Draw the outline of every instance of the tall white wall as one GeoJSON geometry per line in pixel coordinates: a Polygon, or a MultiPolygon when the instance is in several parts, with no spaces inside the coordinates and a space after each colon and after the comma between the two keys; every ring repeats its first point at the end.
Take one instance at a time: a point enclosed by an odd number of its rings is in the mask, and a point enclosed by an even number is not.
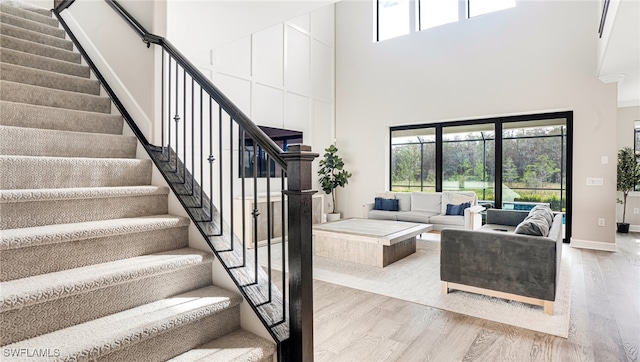
{"type": "Polygon", "coordinates": [[[389,188],[389,126],[483,118],[488,116],[536,113],[558,110],[572,110],[574,115],[573,218],[573,244],[614,250],[615,235],[616,84],[604,84],[597,79],[597,35],[598,7],[595,1],[517,1],[517,7],[378,43],[372,42],[373,16],[373,2],[345,0],[336,4],[336,126],[337,145],[353,175],[346,190],[338,190],[339,204],[346,216],[362,216],[361,204],[372,200],[375,192],[389,188]],[[600,177],[604,179],[603,187],[586,186],[586,177],[600,177]],[[597,227],[597,218],[605,218],[606,227],[597,227]],[[608,157],[608,163],[602,163],[603,156],[608,157]]]}

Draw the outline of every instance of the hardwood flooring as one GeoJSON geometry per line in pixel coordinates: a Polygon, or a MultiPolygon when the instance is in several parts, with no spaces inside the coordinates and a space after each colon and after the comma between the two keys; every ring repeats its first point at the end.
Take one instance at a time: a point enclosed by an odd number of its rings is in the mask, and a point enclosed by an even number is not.
{"type": "Polygon", "coordinates": [[[557,337],[441,310],[397,299],[314,280],[314,336],[316,361],[555,361],[638,361],[640,344],[640,232],[624,235],[618,234],[618,252],[614,253],[570,248],[573,258],[573,278],[570,334],[568,339],[557,337]]]}

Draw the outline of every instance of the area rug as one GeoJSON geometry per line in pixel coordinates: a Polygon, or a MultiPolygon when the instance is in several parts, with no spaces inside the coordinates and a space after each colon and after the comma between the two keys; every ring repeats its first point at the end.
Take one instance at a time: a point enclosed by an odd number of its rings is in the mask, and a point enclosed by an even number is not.
{"type": "MultiPolygon", "coordinates": [[[[439,252],[440,246],[438,234],[429,234],[425,238],[417,240],[417,252],[384,268],[363,265],[321,257],[314,256],[314,279],[404,300],[445,310],[510,325],[565,338],[568,338],[571,297],[571,274],[572,262],[568,248],[563,249],[563,254],[558,291],[554,305],[554,316],[545,315],[542,307],[459,291],[453,291],[446,295],[441,294],[441,286],[439,276],[439,252]]],[[[272,248],[273,265],[281,265],[279,260],[281,247],[272,248]]],[[[261,248],[260,260],[266,261],[266,248],[261,248]]]]}

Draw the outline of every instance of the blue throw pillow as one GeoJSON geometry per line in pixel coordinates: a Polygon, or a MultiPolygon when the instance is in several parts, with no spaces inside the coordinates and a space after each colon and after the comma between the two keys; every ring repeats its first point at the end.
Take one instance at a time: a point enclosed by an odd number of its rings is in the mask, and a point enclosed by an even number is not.
{"type": "Polygon", "coordinates": [[[388,199],[376,197],[374,201],[374,210],[391,211],[399,211],[399,200],[395,199],[388,199]]]}
{"type": "Polygon", "coordinates": [[[457,204],[447,204],[445,215],[463,216],[464,215],[464,211],[465,209],[470,207],[471,206],[470,202],[465,202],[467,203],[457,204]]]}

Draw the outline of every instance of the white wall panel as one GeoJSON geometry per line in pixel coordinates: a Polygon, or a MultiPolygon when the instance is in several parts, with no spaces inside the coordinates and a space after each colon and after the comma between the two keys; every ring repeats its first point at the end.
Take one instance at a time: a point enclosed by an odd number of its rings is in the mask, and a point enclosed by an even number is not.
{"type": "Polygon", "coordinates": [[[253,79],[258,82],[275,87],[283,85],[283,53],[284,42],[283,31],[283,24],[279,24],[252,35],[253,41],[252,53],[253,57],[253,79]]]}
{"type": "Polygon", "coordinates": [[[283,126],[283,99],[284,95],[282,90],[280,89],[270,87],[259,84],[255,84],[253,88],[252,101],[252,108],[251,117],[254,122],[260,125],[282,128],[283,126]]]}
{"type": "Polygon", "coordinates": [[[251,37],[247,36],[240,39],[220,47],[213,51],[213,55],[212,64],[220,72],[245,78],[251,77],[251,37]]]}
{"type": "Polygon", "coordinates": [[[326,44],[330,45],[334,44],[335,25],[334,16],[334,6],[327,6],[316,10],[311,13],[311,31],[313,38],[321,41],[326,44]]]}
{"type": "Polygon", "coordinates": [[[212,77],[212,81],[216,87],[217,87],[241,109],[245,114],[250,115],[251,109],[251,90],[252,86],[250,81],[245,80],[238,78],[229,76],[219,73],[214,73],[212,77]]]}
{"type": "Polygon", "coordinates": [[[286,26],[286,37],[287,41],[286,54],[285,81],[285,85],[288,90],[305,95],[309,94],[310,88],[310,37],[291,27],[286,26]]]}
{"type": "Polygon", "coordinates": [[[284,128],[302,131],[305,143],[310,142],[310,122],[311,110],[310,99],[307,97],[296,95],[297,94],[288,93],[286,102],[287,106],[287,112],[284,124],[284,128]]]}
{"type": "Polygon", "coordinates": [[[295,18],[288,21],[286,22],[302,29],[303,30],[307,32],[310,32],[310,14],[305,14],[303,15],[295,18]]]}
{"type": "Polygon", "coordinates": [[[312,64],[311,71],[313,91],[313,96],[329,100],[333,98],[334,71],[333,70],[333,49],[330,47],[314,39],[312,45],[312,64]]]}

